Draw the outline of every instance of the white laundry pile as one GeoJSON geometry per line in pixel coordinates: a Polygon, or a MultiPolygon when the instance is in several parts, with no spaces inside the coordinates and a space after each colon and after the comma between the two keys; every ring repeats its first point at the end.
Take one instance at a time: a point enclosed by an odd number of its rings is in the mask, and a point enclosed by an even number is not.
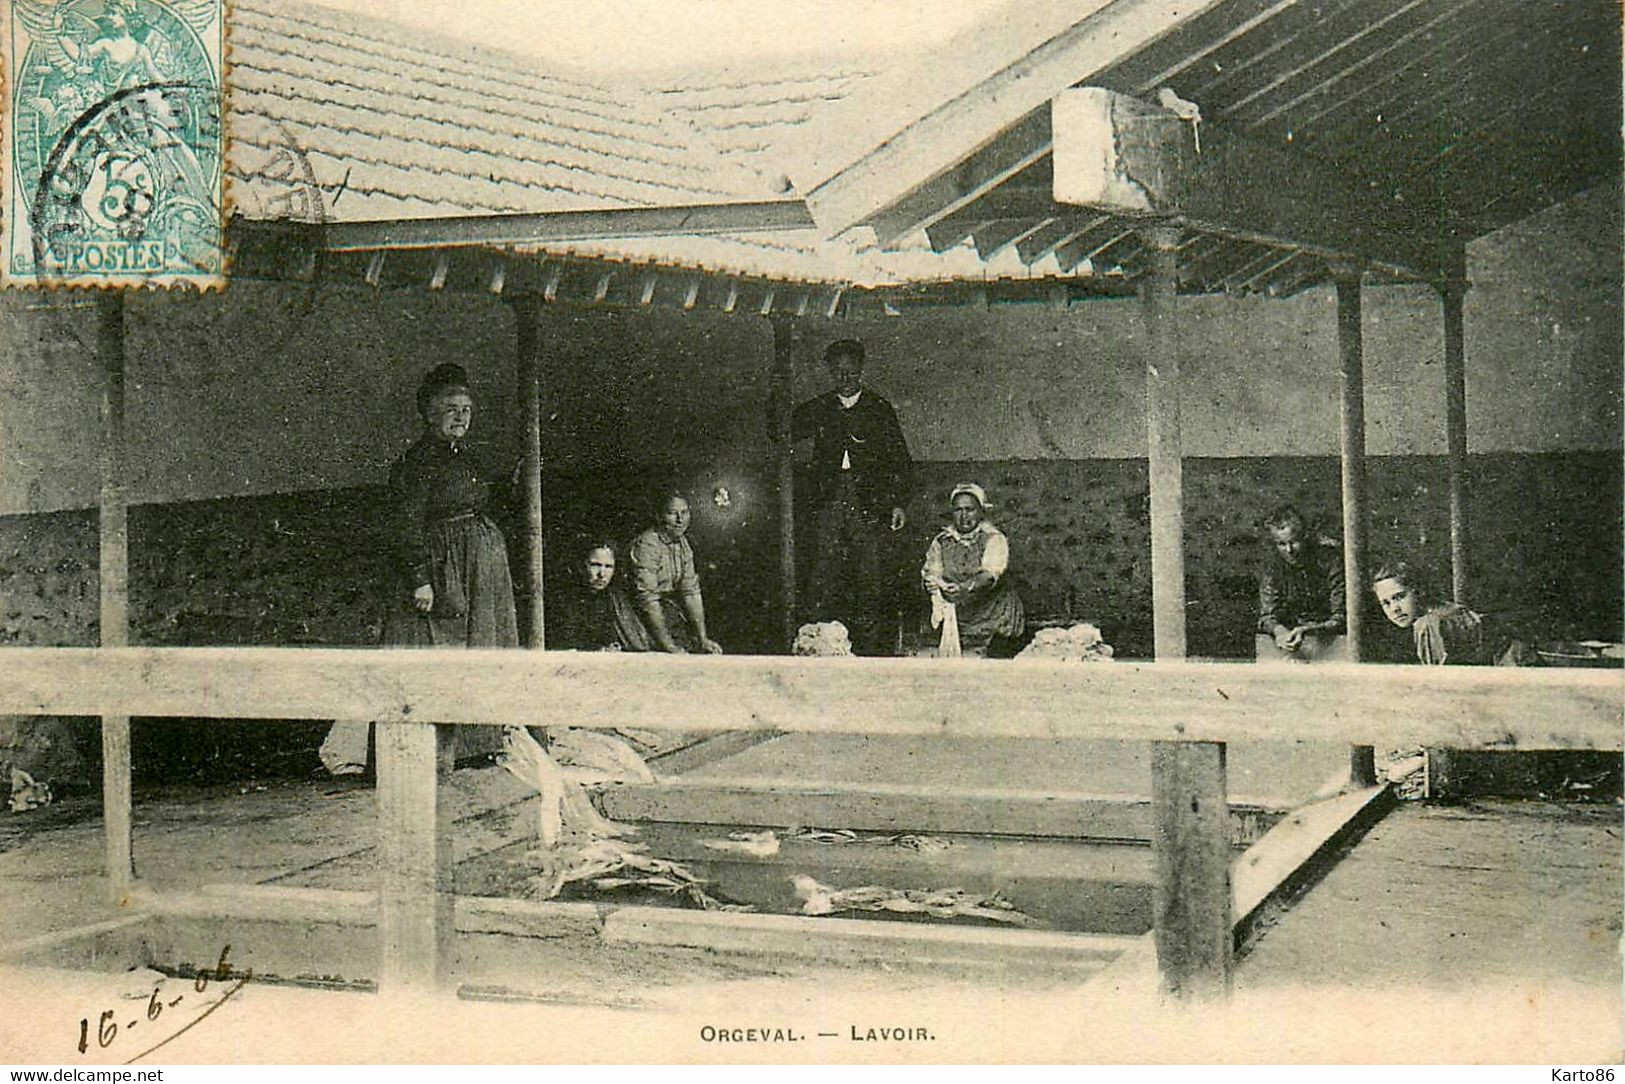
{"type": "Polygon", "coordinates": [[[1065,628],[1048,628],[1039,630],[1028,645],[1016,658],[1039,658],[1089,662],[1108,662],[1113,660],[1113,648],[1104,642],[1097,626],[1084,622],[1065,628]]]}
{"type": "Polygon", "coordinates": [[[794,655],[801,656],[832,657],[849,656],[853,654],[847,628],[840,621],[804,624],[799,628],[792,649],[794,655]]]}
{"type": "Polygon", "coordinates": [[[53,798],[49,783],[42,781],[36,781],[29,773],[13,766],[10,771],[10,793],[8,805],[11,812],[23,812],[50,804],[53,798]]]}

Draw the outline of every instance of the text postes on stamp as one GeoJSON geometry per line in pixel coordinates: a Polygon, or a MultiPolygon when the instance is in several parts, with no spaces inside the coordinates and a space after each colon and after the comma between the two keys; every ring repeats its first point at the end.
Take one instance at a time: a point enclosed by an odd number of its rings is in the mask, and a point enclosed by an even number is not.
{"type": "Polygon", "coordinates": [[[223,160],[222,111],[223,0],[7,0],[5,64],[14,77],[8,86],[10,120],[4,132],[4,281],[20,285],[217,285],[223,281],[223,160]]]}

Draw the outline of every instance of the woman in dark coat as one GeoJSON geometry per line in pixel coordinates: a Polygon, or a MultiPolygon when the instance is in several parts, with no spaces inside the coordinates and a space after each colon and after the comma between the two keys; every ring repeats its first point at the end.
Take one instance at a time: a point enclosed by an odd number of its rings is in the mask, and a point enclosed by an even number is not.
{"type": "MultiPolygon", "coordinates": [[[[494,477],[466,439],[474,418],[467,374],[461,366],[449,363],[431,369],[418,388],[417,405],[425,433],[391,468],[389,488],[391,566],[385,602],[382,646],[481,648],[518,646],[516,612],[504,537],[487,512],[494,477]]],[[[361,774],[367,761],[367,724],[341,721],[332,728],[321,749],[322,760],[334,775],[361,774]]],[[[499,750],[502,735],[495,727],[458,726],[457,757],[467,761],[499,750]]]]}
{"type": "Polygon", "coordinates": [[[384,645],[481,648],[518,646],[516,613],[505,539],[487,512],[494,481],[503,476],[490,471],[477,450],[466,443],[474,412],[465,371],[449,362],[432,369],[419,388],[417,402],[426,432],[390,470],[390,496],[394,514],[395,580],[384,627],[384,645]]]}

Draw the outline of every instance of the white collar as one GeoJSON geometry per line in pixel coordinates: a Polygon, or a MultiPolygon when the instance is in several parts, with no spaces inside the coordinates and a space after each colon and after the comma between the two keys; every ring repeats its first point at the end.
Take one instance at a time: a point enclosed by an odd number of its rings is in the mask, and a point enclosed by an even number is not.
{"type": "Polygon", "coordinates": [[[945,527],[942,534],[958,542],[967,543],[971,541],[978,535],[992,533],[996,530],[987,519],[983,519],[972,531],[962,534],[950,524],[945,527]]]}
{"type": "Polygon", "coordinates": [[[850,409],[858,402],[862,394],[861,387],[858,392],[849,397],[841,394],[837,390],[836,395],[843,409],[850,409]]]}

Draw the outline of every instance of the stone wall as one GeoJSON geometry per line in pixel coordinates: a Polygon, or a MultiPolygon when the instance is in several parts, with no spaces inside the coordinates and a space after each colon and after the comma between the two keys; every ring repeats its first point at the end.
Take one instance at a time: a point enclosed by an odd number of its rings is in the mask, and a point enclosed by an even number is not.
{"type": "MultiPolygon", "coordinates": [[[[383,492],[372,487],[136,507],[131,514],[131,614],[133,643],[154,645],[372,645],[378,640],[387,566],[383,492]]],[[[911,576],[953,483],[976,480],[988,488],[996,523],[1011,537],[1014,573],[1034,617],[1095,620],[1123,656],[1149,656],[1152,647],[1146,471],[1142,460],[928,462],[919,465],[910,526],[899,541],[898,564],[911,576]]],[[[1620,637],[1622,476],[1617,454],[1474,456],[1470,465],[1476,606],[1527,612],[1552,636],[1620,637]]],[[[550,595],[564,582],[569,555],[588,537],[626,538],[642,524],[647,500],[669,482],[694,493],[694,535],[714,632],[732,651],[777,650],[777,498],[761,465],[700,474],[672,464],[603,463],[546,479],[550,595]],[[707,499],[718,481],[728,485],[735,499],[725,511],[707,499]]],[[[1185,471],[1190,651],[1194,656],[1250,657],[1256,569],[1262,551],[1255,525],[1274,503],[1292,500],[1336,537],[1339,531],[1338,464],[1326,456],[1189,460],[1185,471]]],[[[90,645],[97,640],[95,513],[0,517],[0,637],[12,645],[90,645]]],[[[238,779],[268,772],[313,770],[321,726],[166,720],[137,722],[134,765],[139,779],[238,779]]],[[[1377,457],[1371,461],[1371,557],[1416,556],[1447,583],[1448,528],[1444,462],[1436,457],[1377,457]]],[[[59,790],[92,786],[100,751],[90,721],[0,720],[0,760],[49,778],[59,790]]]]}

